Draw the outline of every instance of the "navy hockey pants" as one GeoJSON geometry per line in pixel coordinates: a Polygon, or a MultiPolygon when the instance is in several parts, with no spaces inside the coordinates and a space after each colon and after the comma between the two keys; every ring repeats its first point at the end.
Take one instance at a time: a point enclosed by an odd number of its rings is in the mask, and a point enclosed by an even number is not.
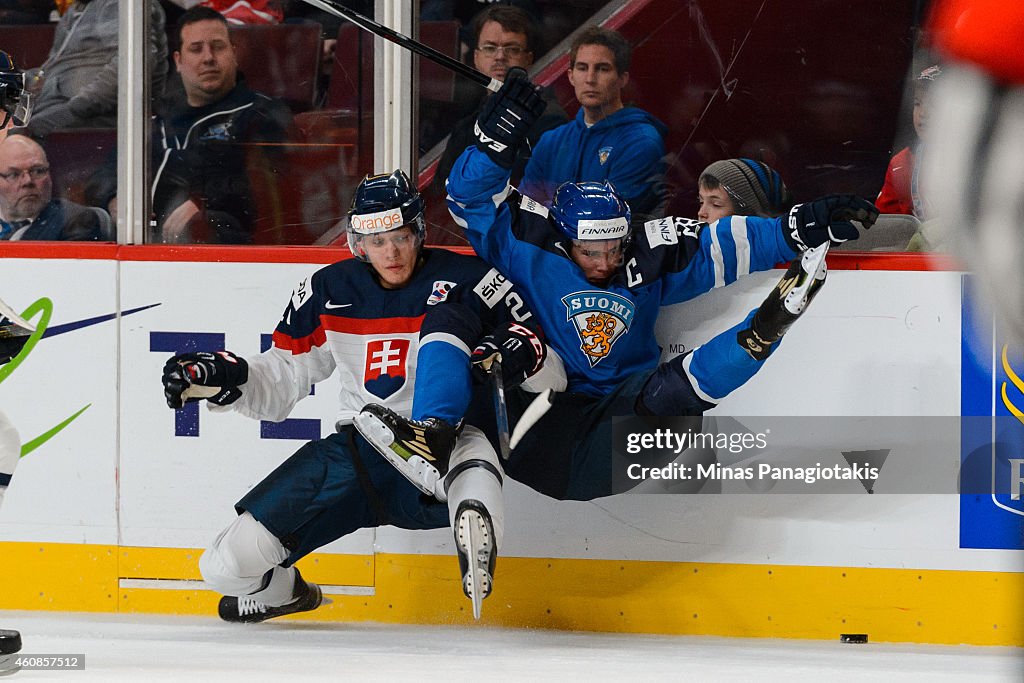
{"type": "Polygon", "coordinates": [[[321,546],[360,529],[389,525],[407,529],[431,529],[449,526],[448,505],[423,494],[411,484],[350,426],[323,439],[309,442],[298,450],[239,501],[235,506],[239,514],[246,510],[281,541],[290,554],[283,565],[287,567],[321,546]]]}

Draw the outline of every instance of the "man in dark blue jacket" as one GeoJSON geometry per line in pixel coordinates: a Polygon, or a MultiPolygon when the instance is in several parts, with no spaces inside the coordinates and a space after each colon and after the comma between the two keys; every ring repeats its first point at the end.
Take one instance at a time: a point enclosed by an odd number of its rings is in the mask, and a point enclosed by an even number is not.
{"type": "Polygon", "coordinates": [[[622,197],[626,199],[635,216],[654,213],[664,197],[664,137],[667,127],[643,109],[623,106],[622,92],[629,80],[631,47],[622,35],[614,31],[595,26],[584,30],[574,41],[570,51],[569,79],[581,106],[574,120],[545,133],[537,144],[520,185],[523,194],[550,206],[555,189],[565,182],[610,181],[622,197]]]}
{"type": "Polygon", "coordinates": [[[292,118],[285,104],[249,89],[239,75],[237,59],[223,15],[199,5],[184,13],[177,24],[181,46],[173,55],[184,89],[184,98],[170,106],[155,123],[153,206],[159,237],[150,241],[179,242],[253,243],[260,228],[255,189],[250,184],[251,169],[267,166],[271,178],[282,171],[278,144],[287,140],[292,118]]]}

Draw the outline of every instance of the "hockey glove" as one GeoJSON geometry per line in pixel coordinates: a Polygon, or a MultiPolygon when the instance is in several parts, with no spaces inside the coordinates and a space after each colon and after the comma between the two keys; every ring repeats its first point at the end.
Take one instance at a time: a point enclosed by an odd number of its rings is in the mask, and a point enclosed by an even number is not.
{"type": "Polygon", "coordinates": [[[541,368],[546,357],[546,346],[534,331],[518,323],[508,322],[490,335],[484,337],[473,351],[470,358],[474,375],[481,381],[486,381],[486,376],[495,360],[501,361],[502,379],[504,387],[518,386],[541,368]]]}
{"type": "Polygon", "coordinates": [[[240,386],[246,383],[248,376],[248,365],[244,358],[239,357],[228,351],[220,351],[216,353],[203,352],[181,354],[170,358],[164,366],[162,379],[166,401],[171,409],[181,409],[186,402],[196,401],[205,398],[216,405],[227,405],[237,400],[241,395],[240,386]]]}
{"type": "Polygon", "coordinates": [[[878,217],[880,211],[870,202],[851,194],[837,194],[823,197],[813,201],[793,206],[788,215],[788,225],[784,223],[782,227],[786,240],[790,247],[799,252],[819,246],[826,242],[836,245],[859,238],[860,230],[852,221],[860,222],[866,230],[873,225],[878,217]]]}
{"type": "Polygon", "coordinates": [[[474,131],[477,147],[483,151],[498,165],[510,170],[515,161],[518,148],[526,138],[528,132],[545,108],[540,89],[528,79],[525,70],[515,67],[508,71],[504,84],[499,91],[487,99],[474,126],[474,131]]]}

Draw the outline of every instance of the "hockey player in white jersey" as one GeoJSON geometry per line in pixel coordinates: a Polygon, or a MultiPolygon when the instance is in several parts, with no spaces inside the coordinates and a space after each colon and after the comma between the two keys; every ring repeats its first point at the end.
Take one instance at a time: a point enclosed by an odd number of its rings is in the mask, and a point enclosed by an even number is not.
{"type": "MultiPolygon", "coordinates": [[[[6,128],[10,122],[20,126],[27,124],[31,116],[30,96],[24,90],[24,73],[16,68],[12,58],[4,50],[0,53],[0,128],[6,128]]],[[[6,304],[0,299],[0,366],[12,361],[22,349],[35,329],[31,324],[21,318],[6,304]]],[[[2,506],[4,495],[19,461],[21,445],[18,433],[6,415],[0,409],[0,508],[2,506]]],[[[18,652],[21,648],[21,637],[19,632],[11,630],[0,630],[0,657],[18,652]]]]}
{"type": "MultiPolygon", "coordinates": [[[[379,401],[406,415],[411,407],[419,347],[430,342],[419,338],[425,315],[446,301],[447,313],[465,308],[486,325],[496,325],[509,315],[510,288],[483,287],[501,277],[477,258],[422,247],[425,229],[422,200],[403,171],[368,177],[358,186],[348,220],[348,243],[355,257],[323,268],[297,286],[274,333],[272,349],[246,360],[229,352],[179,354],[166,362],[163,379],[168,406],[179,409],[187,401],[205,398],[213,411],[233,410],[256,419],[283,421],[314,384],[338,371],[341,382],[338,432],[305,445],[234,505],[239,517],[219,534],[199,562],[205,582],[222,594],[219,615],[227,621],[252,622],[317,608],[322,602],[321,589],[301,577],[293,563],[311,551],[358,529],[389,524],[413,530],[453,526],[464,574],[479,573],[462,582],[478,616],[480,602],[491,589],[495,559],[503,537],[502,472],[493,448],[479,427],[486,418],[468,418],[462,431],[449,476],[423,489],[433,497],[424,496],[381,458],[352,427],[352,419],[367,401],[379,401]],[[466,542],[472,530],[475,547],[466,542]]],[[[486,327],[449,341],[471,348],[486,327]]],[[[519,317],[530,313],[517,307],[519,317]]]]}
{"type": "MultiPolygon", "coordinates": [[[[4,301],[0,299],[0,366],[12,361],[21,351],[35,329],[33,325],[20,317],[4,301]]],[[[0,508],[2,508],[4,497],[20,458],[21,442],[17,431],[7,416],[0,409],[0,508]]],[[[21,637],[19,632],[0,628],[0,657],[18,652],[21,648],[21,637]]],[[[0,676],[6,670],[0,669],[0,676]]]]}

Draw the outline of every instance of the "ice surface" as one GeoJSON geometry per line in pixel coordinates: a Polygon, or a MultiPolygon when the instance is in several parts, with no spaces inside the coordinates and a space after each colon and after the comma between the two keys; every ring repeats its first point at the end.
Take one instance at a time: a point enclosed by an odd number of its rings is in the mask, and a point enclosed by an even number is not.
{"type": "Polygon", "coordinates": [[[618,681],[673,680],[698,681],[929,681],[1024,681],[1024,649],[880,644],[854,645],[835,642],[654,636],[501,629],[489,627],[400,626],[358,623],[284,622],[249,625],[225,624],[214,618],[0,611],[0,628],[14,628],[23,632],[23,654],[85,654],[86,670],[61,672],[21,671],[0,680],[16,683],[35,681],[199,681],[386,680],[614,680],[618,681]]]}

